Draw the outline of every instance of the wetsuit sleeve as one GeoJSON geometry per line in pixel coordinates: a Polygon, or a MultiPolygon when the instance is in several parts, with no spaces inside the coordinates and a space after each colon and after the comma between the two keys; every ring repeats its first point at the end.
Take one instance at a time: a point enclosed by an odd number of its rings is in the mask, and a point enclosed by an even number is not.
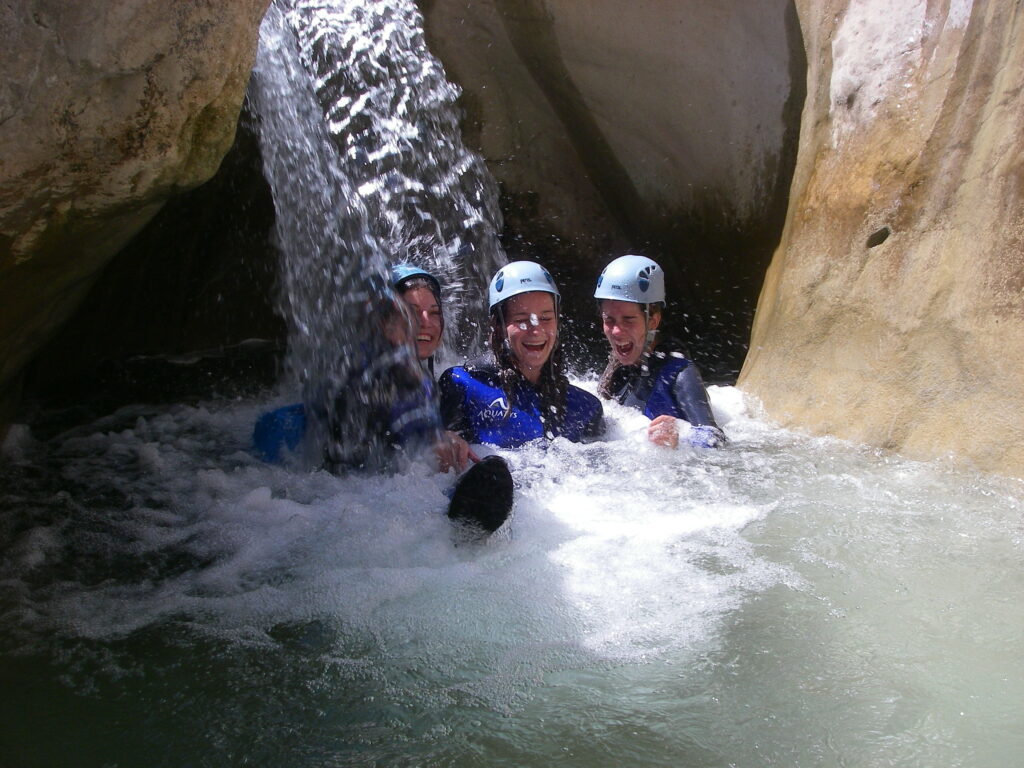
{"type": "Polygon", "coordinates": [[[583,437],[584,441],[592,441],[601,438],[605,433],[605,424],[603,416],[603,409],[598,400],[594,412],[583,433],[583,437]]]}
{"type": "Polygon", "coordinates": [[[677,374],[672,386],[672,394],[687,421],[695,428],[704,427],[709,429],[694,429],[698,444],[707,447],[718,447],[726,443],[725,435],[715,421],[706,390],[696,365],[690,363],[677,374]]]}
{"type": "Polygon", "coordinates": [[[441,426],[432,386],[427,382],[413,381],[393,402],[388,414],[388,438],[391,445],[413,446],[426,444],[437,440],[441,426]]]}
{"type": "Polygon", "coordinates": [[[465,395],[462,384],[455,379],[454,368],[450,368],[441,375],[438,385],[439,390],[441,419],[443,428],[457,433],[465,439],[469,439],[470,427],[464,408],[465,395]]]}

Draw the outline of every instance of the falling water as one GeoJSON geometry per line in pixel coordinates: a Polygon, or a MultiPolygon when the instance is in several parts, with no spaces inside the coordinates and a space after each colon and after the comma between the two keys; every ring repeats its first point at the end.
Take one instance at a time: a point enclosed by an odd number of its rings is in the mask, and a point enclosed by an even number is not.
{"type": "Polygon", "coordinates": [[[469,352],[483,340],[476,321],[483,315],[486,280],[504,260],[496,237],[501,225],[495,183],[480,158],[462,145],[454,102],[459,90],[446,80],[439,62],[426,51],[420,14],[412,0],[382,3],[279,1],[270,8],[261,30],[261,44],[250,94],[260,119],[265,170],[272,187],[277,215],[277,236],[282,252],[283,313],[291,322],[290,361],[301,378],[322,378],[336,372],[337,361],[368,335],[360,316],[365,313],[366,292],[375,290],[367,276],[384,274],[388,263],[411,260],[437,276],[444,288],[447,323],[460,352],[469,352]]]}
{"type": "Polygon", "coordinates": [[[440,62],[426,48],[422,16],[414,0],[380,2],[293,0],[288,17],[297,34],[303,63],[312,74],[315,91],[349,175],[371,215],[370,224],[390,259],[412,259],[439,277],[445,287],[447,312],[461,352],[481,338],[472,328],[483,313],[486,281],[504,260],[496,237],[502,226],[496,184],[480,156],[463,147],[456,101],[460,90],[447,80],[440,62]]]}
{"type": "Polygon", "coordinates": [[[281,252],[280,309],[289,326],[288,368],[302,388],[308,423],[306,460],[316,463],[322,446],[337,458],[381,452],[354,402],[364,409],[384,397],[385,379],[360,375],[370,360],[383,360],[394,352],[381,334],[381,317],[393,301],[385,279],[389,262],[412,261],[434,273],[443,285],[448,324],[461,352],[473,352],[483,339],[475,318],[482,317],[485,280],[503,260],[495,234],[500,221],[494,184],[479,157],[462,147],[454,102],[459,90],[445,80],[441,65],[425,50],[421,17],[413,2],[374,3],[279,0],[269,10],[261,28],[260,45],[249,97],[258,118],[265,172],[275,200],[275,233],[281,252]],[[339,391],[349,406],[336,408],[339,391]]]}
{"type": "MultiPolygon", "coordinates": [[[[260,45],[249,96],[259,120],[264,169],[274,196],[276,237],[281,252],[280,309],[288,324],[288,365],[294,377],[302,384],[309,414],[322,414],[329,405],[319,400],[329,400],[343,383],[349,381],[361,357],[356,352],[376,336],[366,320],[369,309],[387,289],[380,277],[387,271],[386,255],[368,223],[370,217],[333,144],[308,76],[299,60],[295,37],[285,14],[274,4],[268,11],[261,28],[260,45]]],[[[324,419],[311,418],[308,442],[318,445],[326,442],[324,419]]],[[[368,437],[357,429],[351,436],[357,445],[368,437]]]]}
{"type": "Polygon", "coordinates": [[[315,464],[322,448],[341,458],[381,451],[353,402],[365,408],[384,398],[385,379],[360,375],[369,360],[383,360],[394,352],[382,337],[380,322],[392,300],[385,279],[389,262],[410,261],[428,269],[443,285],[447,323],[460,354],[480,348],[486,279],[504,259],[496,240],[500,221],[495,184],[479,157],[462,147],[454,101],[458,94],[424,44],[421,15],[412,1],[377,3],[278,0],[269,10],[261,28],[260,45],[249,97],[258,119],[264,166],[276,204],[275,235],[281,251],[280,310],[289,325],[287,368],[301,386],[309,425],[306,458],[315,464]],[[349,406],[335,408],[339,391],[349,406]]]}

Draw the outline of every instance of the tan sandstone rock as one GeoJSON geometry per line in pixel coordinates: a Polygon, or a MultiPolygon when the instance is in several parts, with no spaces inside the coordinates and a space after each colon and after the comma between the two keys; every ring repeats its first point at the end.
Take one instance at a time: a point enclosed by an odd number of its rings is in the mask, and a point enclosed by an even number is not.
{"type": "Polygon", "coordinates": [[[842,437],[923,458],[955,454],[986,470],[1024,477],[1024,42],[1024,16],[1018,3],[934,3],[884,0],[797,1],[808,54],[808,92],[786,227],[763,288],[740,386],[761,400],[768,417],[785,425],[842,437]]]}
{"type": "Polygon", "coordinates": [[[11,402],[18,375],[32,353],[69,317],[108,260],[152,217],[168,197],[210,179],[230,145],[256,48],[258,26],[269,1],[167,3],[159,0],[76,0],[17,0],[0,5],[0,63],[5,74],[0,86],[0,411],[11,402]]]}

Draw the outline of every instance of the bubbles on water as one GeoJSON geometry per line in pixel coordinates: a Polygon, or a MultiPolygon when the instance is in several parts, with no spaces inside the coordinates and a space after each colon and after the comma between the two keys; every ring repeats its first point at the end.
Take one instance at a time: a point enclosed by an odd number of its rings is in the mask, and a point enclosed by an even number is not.
{"type": "MultiPolygon", "coordinates": [[[[261,633],[277,624],[325,614],[376,633],[419,617],[411,633],[428,645],[445,637],[454,639],[485,612],[493,615],[493,630],[508,633],[521,621],[539,639],[551,617],[592,628],[571,640],[592,652],[649,653],[671,635],[698,637],[694,614],[656,596],[693,588],[711,602],[718,590],[689,561],[685,541],[712,531],[737,531],[761,513],[718,488],[716,500],[692,497],[715,481],[706,473],[678,476],[679,463],[693,457],[660,452],[634,437],[580,447],[557,439],[548,451],[537,447],[508,454],[519,487],[512,538],[480,548],[457,548],[444,514],[451,477],[434,473],[423,463],[400,475],[335,477],[324,472],[302,473],[260,463],[247,453],[248,431],[259,405],[129,409],[62,436],[46,449],[59,458],[59,481],[67,486],[46,501],[5,553],[7,576],[20,580],[26,567],[39,573],[64,573],[61,582],[30,593],[39,628],[84,637],[120,637],[173,618],[212,629],[261,633]]],[[[630,431],[632,412],[622,412],[620,432],[630,431]]],[[[699,544],[702,551],[720,546],[712,536],[699,544]]],[[[734,538],[719,555],[724,562],[729,547],[742,546],[734,538]]]]}
{"type": "MultiPolygon", "coordinates": [[[[381,749],[403,734],[410,749],[430,749],[435,727],[451,728],[455,740],[467,738],[473,718],[520,744],[493,719],[506,714],[547,717],[550,727],[570,732],[582,724],[566,714],[584,702],[604,716],[649,723],[652,711],[695,720],[703,734],[722,712],[773,711],[786,736],[749,721],[762,744],[802,744],[829,713],[797,712],[807,690],[853,702],[849,719],[831,722],[848,755],[857,725],[885,731],[885,712],[904,712],[910,734],[918,705],[899,696],[900,687],[942,699],[932,678],[973,691],[957,670],[964,655],[1000,701],[1007,700],[996,673],[1020,669],[1012,654],[1021,635],[1012,605],[1019,596],[1020,514],[1024,501],[1019,483],[967,475],[945,464],[911,462],[836,441],[788,433],[751,418],[737,389],[711,387],[712,407],[731,441],[725,450],[663,449],[646,441],[644,417],[610,403],[608,440],[583,446],[559,440],[506,453],[516,482],[516,504],[509,532],[482,546],[458,546],[444,513],[451,481],[420,462],[395,475],[330,475],[261,464],[247,452],[251,424],[266,403],[222,402],[201,407],[131,408],[37,444],[25,464],[0,468],[0,493],[13,512],[0,519],[1,649],[9,657],[44,659],[79,696],[105,696],[130,682],[146,700],[169,694],[152,686],[193,681],[185,711],[201,721],[222,703],[181,659],[235,691],[272,690],[298,713],[317,707],[365,720],[407,713],[377,732],[381,749]],[[693,700],[694,690],[720,703],[693,700]]],[[[320,748],[330,755],[332,738],[357,738],[361,726],[345,718],[328,718],[320,748]]],[[[259,708],[263,728],[281,714],[259,708]]]]}

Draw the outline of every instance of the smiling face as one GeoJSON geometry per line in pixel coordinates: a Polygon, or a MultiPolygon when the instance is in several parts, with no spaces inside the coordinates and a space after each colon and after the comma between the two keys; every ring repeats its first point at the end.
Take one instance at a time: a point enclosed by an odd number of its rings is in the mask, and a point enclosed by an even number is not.
{"type": "Polygon", "coordinates": [[[410,310],[414,318],[414,338],[417,356],[421,360],[429,358],[436,352],[440,345],[442,337],[443,323],[441,308],[434,293],[425,285],[409,288],[402,294],[402,298],[410,310]]]}
{"type": "Polygon", "coordinates": [[[613,300],[602,300],[600,305],[604,333],[611,346],[612,355],[621,365],[632,365],[638,362],[643,353],[648,330],[654,330],[659,325],[661,317],[660,313],[652,313],[648,324],[645,317],[643,306],[636,303],[613,300]]]}
{"type": "Polygon", "coordinates": [[[539,379],[542,367],[550,357],[557,341],[558,322],[553,294],[535,291],[517,295],[508,300],[504,307],[505,334],[518,369],[527,380],[535,384],[539,379]]]}

